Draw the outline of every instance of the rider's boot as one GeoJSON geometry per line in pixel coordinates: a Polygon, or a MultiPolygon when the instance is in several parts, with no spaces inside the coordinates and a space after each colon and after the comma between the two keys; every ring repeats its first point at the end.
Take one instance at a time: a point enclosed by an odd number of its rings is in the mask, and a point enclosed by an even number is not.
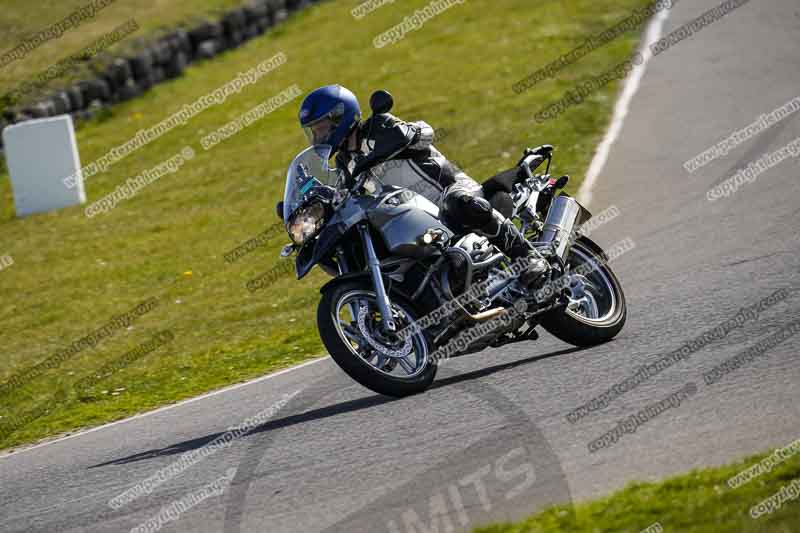
{"type": "Polygon", "coordinates": [[[513,260],[519,260],[524,258],[527,265],[520,276],[520,281],[529,288],[533,288],[551,269],[548,262],[525,238],[517,227],[508,219],[499,220],[503,217],[497,213],[495,225],[496,232],[489,233],[484,231],[492,244],[496,246],[513,260]]]}
{"type": "Polygon", "coordinates": [[[482,197],[480,185],[470,179],[462,179],[448,188],[444,195],[445,214],[452,223],[465,229],[472,229],[488,237],[489,241],[507,255],[511,260],[527,259],[527,265],[520,276],[520,281],[532,290],[550,269],[549,263],[525,238],[513,223],[492,207],[489,201],[482,197]]]}

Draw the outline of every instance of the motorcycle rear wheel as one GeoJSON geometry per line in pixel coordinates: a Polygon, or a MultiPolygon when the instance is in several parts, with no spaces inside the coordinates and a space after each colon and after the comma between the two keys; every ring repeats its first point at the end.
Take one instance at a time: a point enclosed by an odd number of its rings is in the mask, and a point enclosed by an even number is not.
{"type": "Polygon", "coordinates": [[[589,273],[574,280],[583,285],[584,297],[579,305],[571,309],[561,309],[545,314],[540,322],[544,329],[564,342],[581,347],[588,347],[608,342],[620,332],[626,322],[627,310],[625,296],[620,282],[607,263],[608,259],[600,246],[584,236],[578,238],[568,254],[567,261],[573,271],[581,265],[588,265],[592,268],[589,273]]]}
{"type": "MultiPolygon", "coordinates": [[[[423,392],[433,383],[437,370],[437,364],[430,356],[430,341],[424,331],[411,334],[405,341],[385,336],[378,327],[381,319],[374,290],[367,280],[355,280],[334,286],[324,293],[318,307],[317,320],[322,342],[336,363],[353,379],[365,387],[377,393],[394,397],[403,397],[423,392]]],[[[398,328],[400,331],[421,317],[412,304],[394,292],[390,297],[398,328]]]]}

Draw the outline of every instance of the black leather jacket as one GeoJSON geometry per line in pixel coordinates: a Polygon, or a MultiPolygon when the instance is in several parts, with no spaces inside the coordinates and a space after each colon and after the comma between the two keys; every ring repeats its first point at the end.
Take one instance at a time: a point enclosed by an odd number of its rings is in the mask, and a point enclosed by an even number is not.
{"type": "Polygon", "coordinates": [[[351,186],[355,178],[365,170],[370,169],[384,184],[395,185],[410,189],[438,205],[444,220],[450,227],[458,232],[477,231],[489,237],[490,241],[511,257],[521,257],[532,253],[533,249],[515,226],[493,207],[480,185],[449,161],[432,145],[433,130],[425,123],[407,123],[389,113],[375,115],[360,125],[357,134],[357,149],[353,151],[340,151],[336,158],[337,168],[345,174],[347,185],[351,186]],[[375,161],[386,161],[376,165],[375,161]]]}
{"type": "Polygon", "coordinates": [[[349,182],[365,169],[372,168],[379,178],[387,177],[384,182],[407,187],[413,187],[430,199],[441,194],[444,189],[462,178],[470,179],[450,162],[431,144],[420,139],[424,136],[424,123],[408,123],[388,113],[374,115],[360,125],[357,134],[357,149],[353,151],[341,150],[336,158],[337,168],[344,172],[349,182]],[[402,162],[408,163],[401,178],[399,173],[387,172],[402,162]],[[392,183],[393,179],[409,180],[414,176],[423,183],[392,183]],[[391,163],[374,166],[375,161],[391,161],[397,163],[391,163]]]}

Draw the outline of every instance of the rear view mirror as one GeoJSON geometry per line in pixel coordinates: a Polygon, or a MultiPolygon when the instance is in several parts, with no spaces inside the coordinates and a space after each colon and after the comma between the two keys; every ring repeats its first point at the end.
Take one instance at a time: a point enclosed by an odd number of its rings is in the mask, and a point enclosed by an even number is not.
{"type": "Polygon", "coordinates": [[[381,114],[388,113],[393,107],[394,102],[392,96],[388,91],[382,90],[378,90],[371,95],[370,102],[370,107],[374,115],[375,114],[381,114]]]}

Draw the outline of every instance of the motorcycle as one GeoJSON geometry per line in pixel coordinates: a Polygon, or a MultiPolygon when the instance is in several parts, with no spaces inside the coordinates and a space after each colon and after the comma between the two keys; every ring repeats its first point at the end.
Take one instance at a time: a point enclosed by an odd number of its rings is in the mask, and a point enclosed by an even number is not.
{"type": "MultiPolygon", "coordinates": [[[[536,340],[539,325],[559,339],[576,346],[591,346],[609,341],[623,328],[627,314],[624,292],[601,247],[577,231],[592,215],[572,197],[558,192],[568,183],[568,175],[553,180],[549,174],[554,149],[550,144],[527,150],[516,166],[487,180],[482,186],[484,195],[496,210],[520,224],[523,234],[548,260],[553,268],[534,290],[519,281],[521,269],[479,233],[456,234],[440,219],[438,206],[410,188],[384,184],[372,167],[354,178],[349,187],[343,173],[329,166],[331,146],[315,145],[296,155],[288,170],[283,201],[276,206],[292,241],[280,254],[284,259],[296,253],[295,268],[300,280],[317,264],[333,278],[322,287],[316,319],[322,342],[336,363],[355,381],[379,394],[401,397],[422,392],[432,385],[439,365],[445,359],[517,342],[536,340]],[[546,162],[543,174],[534,173],[546,162]]],[[[379,92],[371,100],[373,113],[387,112],[393,107],[389,93],[379,92]]]]}

